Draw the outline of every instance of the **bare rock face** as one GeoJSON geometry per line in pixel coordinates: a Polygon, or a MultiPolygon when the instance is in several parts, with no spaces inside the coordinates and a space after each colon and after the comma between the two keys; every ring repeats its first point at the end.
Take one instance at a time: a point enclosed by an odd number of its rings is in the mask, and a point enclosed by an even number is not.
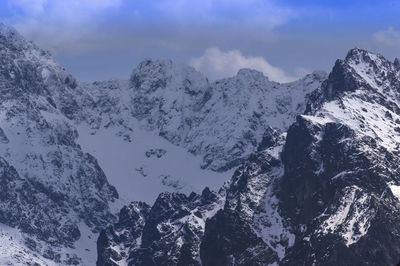
{"type": "Polygon", "coordinates": [[[204,233],[205,220],[216,212],[223,205],[223,190],[218,194],[206,188],[201,195],[193,193],[188,196],[176,193],[161,193],[152,207],[142,202],[134,202],[121,210],[118,223],[102,231],[97,243],[98,253],[97,265],[118,265],[125,262],[129,265],[201,265],[198,259],[200,243],[204,233]]]}

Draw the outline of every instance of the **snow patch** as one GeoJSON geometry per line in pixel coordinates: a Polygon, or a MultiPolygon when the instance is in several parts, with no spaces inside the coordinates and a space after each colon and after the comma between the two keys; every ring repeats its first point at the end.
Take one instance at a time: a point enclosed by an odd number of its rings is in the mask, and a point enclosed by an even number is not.
{"type": "Polygon", "coordinates": [[[5,225],[0,223],[0,265],[27,265],[30,263],[34,264],[36,263],[40,265],[47,266],[54,266],[58,265],[58,264],[41,256],[39,253],[27,248],[24,235],[18,230],[5,225]]]}
{"type": "Polygon", "coordinates": [[[391,184],[389,186],[391,190],[393,195],[400,201],[400,186],[391,184]]]}
{"type": "Polygon", "coordinates": [[[366,235],[370,226],[370,222],[374,212],[368,208],[370,197],[366,194],[364,194],[360,188],[356,186],[352,186],[345,189],[344,194],[339,206],[334,210],[333,214],[328,214],[326,210],[319,218],[325,219],[323,218],[327,216],[329,217],[322,223],[318,232],[325,234],[333,233],[341,236],[345,240],[345,244],[348,246],[357,242],[362,236],[366,235]]]}
{"type": "Polygon", "coordinates": [[[161,192],[165,191],[174,192],[180,192],[188,194],[192,192],[200,193],[207,186],[216,191],[220,187],[231,177],[234,170],[220,173],[209,170],[201,169],[201,158],[193,155],[188,152],[184,148],[176,146],[164,139],[140,127],[138,122],[132,124],[131,141],[126,141],[118,135],[118,130],[113,128],[100,128],[94,135],[91,129],[83,124],[78,126],[79,134],[78,142],[84,151],[93,154],[97,159],[99,164],[104,171],[110,184],[116,187],[122,201],[122,205],[130,203],[132,201],[143,201],[152,204],[161,192]],[[161,157],[153,156],[146,156],[149,150],[155,150],[160,149],[167,151],[161,157]]]}

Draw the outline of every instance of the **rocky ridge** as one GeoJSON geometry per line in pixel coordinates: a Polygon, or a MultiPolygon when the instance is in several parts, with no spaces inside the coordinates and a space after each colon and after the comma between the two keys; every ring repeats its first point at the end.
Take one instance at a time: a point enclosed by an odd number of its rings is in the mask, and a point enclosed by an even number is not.
{"type": "Polygon", "coordinates": [[[89,123],[94,132],[100,128],[118,125],[121,135],[128,140],[132,137],[132,124],[138,120],[144,128],[156,133],[174,144],[185,148],[190,152],[203,158],[202,168],[208,168],[215,171],[225,171],[238,166],[255,150],[265,130],[269,126],[285,131],[295,119],[296,115],[304,112],[307,95],[319,87],[326,78],[325,72],[317,71],[297,81],[291,83],[281,84],[271,81],[260,72],[248,69],[243,69],[238,72],[237,76],[209,83],[206,77],[189,66],[175,65],[169,60],[144,60],[133,72],[128,82],[117,81],[97,82],[90,84],[82,84],[83,95],[87,92],[91,92],[82,105],[89,106],[88,115],[82,119],[89,123]],[[95,109],[97,114],[92,114],[95,109]]]}
{"type": "Polygon", "coordinates": [[[77,107],[74,97],[77,84],[74,78],[54,62],[49,54],[32,43],[27,41],[14,30],[0,24],[0,102],[1,132],[0,153],[2,180],[1,184],[0,223],[17,228],[31,237],[26,239],[31,249],[58,263],[80,263],[81,259],[75,254],[67,254],[63,248],[73,248],[75,243],[82,235],[82,223],[94,232],[103,228],[103,224],[114,221],[115,217],[110,211],[109,204],[118,198],[118,193],[109,183],[94,157],[82,151],[76,141],[78,133],[70,120],[77,107]],[[40,246],[41,240],[50,245],[40,246]]]}

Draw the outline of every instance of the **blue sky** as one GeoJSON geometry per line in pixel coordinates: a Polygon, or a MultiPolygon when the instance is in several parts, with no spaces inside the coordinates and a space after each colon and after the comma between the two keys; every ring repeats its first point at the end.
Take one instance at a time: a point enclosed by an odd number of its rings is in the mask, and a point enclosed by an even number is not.
{"type": "Polygon", "coordinates": [[[234,75],[239,67],[252,67],[264,72],[271,79],[283,82],[293,80],[313,70],[322,69],[328,72],[337,58],[343,58],[348,50],[356,46],[380,53],[390,59],[400,55],[400,1],[344,0],[329,1],[323,0],[138,0],[4,0],[0,7],[0,15],[2,21],[13,26],[25,36],[52,52],[57,60],[78,78],[85,80],[95,80],[113,78],[128,78],[133,68],[144,58],[169,58],[178,63],[190,64],[213,79],[234,75]]]}

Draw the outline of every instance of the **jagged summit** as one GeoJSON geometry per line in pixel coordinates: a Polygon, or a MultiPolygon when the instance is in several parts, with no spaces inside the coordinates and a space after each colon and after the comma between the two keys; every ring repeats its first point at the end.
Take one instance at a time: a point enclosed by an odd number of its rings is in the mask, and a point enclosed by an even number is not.
{"type": "MultiPolygon", "coordinates": [[[[354,66],[355,65],[366,64],[370,66],[379,67],[391,68],[393,64],[392,62],[391,62],[381,55],[376,53],[370,52],[369,51],[357,48],[352,48],[348,53],[345,59],[346,63],[354,66]]],[[[373,70],[377,71],[377,68],[373,70]]]]}
{"type": "Polygon", "coordinates": [[[322,102],[339,98],[346,94],[357,91],[365,93],[365,97],[370,98],[375,98],[377,102],[379,97],[381,101],[390,103],[397,100],[398,94],[397,88],[399,84],[399,74],[394,64],[382,56],[362,49],[354,48],[348,52],[345,60],[337,60],[327,80],[322,85],[320,89],[314,92],[308,105],[307,114],[313,109],[318,109],[322,102]]]}
{"type": "Polygon", "coordinates": [[[45,57],[49,60],[51,59],[51,55],[49,51],[44,50],[40,48],[32,42],[27,40],[14,28],[5,24],[0,22],[0,46],[1,50],[5,49],[14,53],[19,52],[26,52],[27,56],[33,56],[33,53],[27,53],[29,51],[35,50],[36,52],[35,56],[38,57],[40,56],[45,57]]]}
{"type": "Polygon", "coordinates": [[[11,34],[11,33],[15,33],[19,35],[20,34],[16,32],[12,27],[8,26],[5,24],[1,22],[0,23],[0,35],[4,37],[5,37],[11,34]]]}
{"type": "Polygon", "coordinates": [[[358,48],[354,48],[350,50],[349,51],[346,56],[344,61],[347,63],[360,64],[364,63],[369,64],[373,62],[379,63],[378,62],[392,63],[380,54],[369,51],[364,49],[358,48]]]}
{"type": "Polygon", "coordinates": [[[5,24],[1,22],[0,23],[0,34],[1,38],[4,38],[8,40],[20,40],[24,39],[14,28],[5,24]]]}
{"type": "Polygon", "coordinates": [[[328,73],[326,71],[320,70],[317,70],[305,76],[308,77],[306,76],[311,76],[316,78],[320,80],[324,80],[328,77],[328,73]]]}
{"type": "Polygon", "coordinates": [[[353,58],[357,58],[361,55],[363,56],[367,56],[371,54],[374,54],[369,51],[361,48],[355,47],[348,51],[346,55],[345,60],[349,60],[353,58]]]}
{"type": "MultiPolygon", "coordinates": [[[[49,51],[44,50],[27,40],[14,29],[3,24],[0,24],[0,58],[1,62],[0,69],[0,75],[3,77],[0,82],[3,83],[4,91],[13,86],[17,87],[14,92],[14,96],[23,93],[33,93],[38,95],[54,96],[57,89],[61,94],[63,89],[74,89],[77,85],[76,80],[57,63],[52,56],[49,51]]],[[[57,101],[55,98],[51,100],[57,101]]],[[[10,95],[7,94],[2,97],[10,95]]]]}
{"type": "Polygon", "coordinates": [[[242,68],[244,69],[240,69],[237,73],[237,77],[242,79],[253,80],[258,80],[262,79],[264,80],[268,80],[270,79],[261,72],[257,70],[246,68],[242,68]]]}
{"type": "Polygon", "coordinates": [[[186,79],[195,84],[195,85],[207,87],[208,81],[201,73],[196,71],[193,67],[179,64],[174,64],[172,60],[166,59],[150,60],[152,59],[145,59],[134,69],[130,79],[133,84],[133,86],[137,86],[138,79],[148,78],[151,80],[162,80],[161,84],[153,84],[154,86],[163,87],[163,85],[167,85],[167,81],[172,83],[173,86],[178,86],[183,84],[175,84],[181,82],[186,79]]]}

